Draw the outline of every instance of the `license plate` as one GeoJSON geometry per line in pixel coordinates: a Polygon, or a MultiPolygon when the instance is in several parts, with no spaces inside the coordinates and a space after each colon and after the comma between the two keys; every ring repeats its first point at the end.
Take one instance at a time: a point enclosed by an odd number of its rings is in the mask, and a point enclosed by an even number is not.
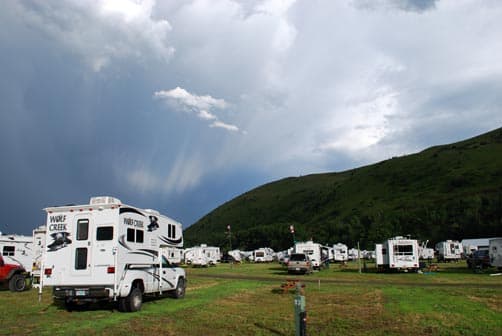
{"type": "Polygon", "coordinates": [[[300,268],[295,268],[296,271],[300,271],[300,268]]]}
{"type": "Polygon", "coordinates": [[[87,291],[85,290],[76,290],[75,293],[76,296],[85,296],[87,293],[87,291]]]}

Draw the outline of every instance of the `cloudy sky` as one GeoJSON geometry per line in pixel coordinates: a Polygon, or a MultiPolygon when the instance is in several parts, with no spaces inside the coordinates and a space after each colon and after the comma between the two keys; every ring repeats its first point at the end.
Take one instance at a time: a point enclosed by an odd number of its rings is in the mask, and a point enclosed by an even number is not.
{"type": "Polygon", "coordinates": [[[502,3],[497,0],[476,1],[392,0],[192,0],[114,0],[60,1],[5,1],[0,12],[0,163],[1,209],[0,232],[26,234],[45,221],[44,207],[71,203],[84,204],[92,195],[112,195],[131,205],[157,209],[188,226],[217,206],[254,187],[283,177],[349,169],[421,150],[434,145],[458,141],[502,126],[502,3]]]}

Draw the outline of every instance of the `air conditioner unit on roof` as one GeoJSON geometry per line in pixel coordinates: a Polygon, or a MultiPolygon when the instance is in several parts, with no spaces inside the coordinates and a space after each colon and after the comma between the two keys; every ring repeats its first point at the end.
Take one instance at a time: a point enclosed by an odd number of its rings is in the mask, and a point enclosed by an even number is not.
{"type": "Polygon", "coordinates": [[[90,199],[90,203],[91,205],[110,204],[119,204],[122,202],[118,199],[113,197],[107,196],[100,196],[98,197],[93,197],[90,199]]]}

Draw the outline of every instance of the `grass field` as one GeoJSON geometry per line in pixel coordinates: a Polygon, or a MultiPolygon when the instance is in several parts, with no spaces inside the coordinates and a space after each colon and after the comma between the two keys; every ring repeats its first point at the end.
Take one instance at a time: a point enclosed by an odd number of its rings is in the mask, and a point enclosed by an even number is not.
{"type": "MultiPolygon", "coordinates": [[[[139,313],[119,313],[113,305],[93,306],[86,310],[69,312],[52,303],[50,289],[45,289],[40,303],[35,289],[20,293],[0,291],[0,335],[102,335],[288,335],[294,335],[293,292],[284,294],[280,289],[281,282],[291,278],[279,264],[249,264],[235,265],[223,264],[207,269],[187,269],[189,280],[186,296],[182,301],[168,298],[147,300],[139,313]]],[[[367,265],[368,273],[359,274],[355,263],[344,269],[334,265],[329,269],[306,276],[294,276],[306,283],[305,292],[308,316],[308,335],[502,335],[502,276],[489,276],[489,272],[475,274],[468,270],[463,263],[441,264],[438,272],[427,274],[379,274],[372,272],[372,265],[367,265]]]]}

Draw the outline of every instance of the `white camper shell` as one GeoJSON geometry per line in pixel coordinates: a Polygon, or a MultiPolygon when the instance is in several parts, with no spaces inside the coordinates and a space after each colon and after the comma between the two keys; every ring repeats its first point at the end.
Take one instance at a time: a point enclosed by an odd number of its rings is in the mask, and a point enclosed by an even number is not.
{"type": "Polygon", "coordinates": [[[334,262],[341,262],[343,263],[348,261],[348,246],[342,243],[338,243],[333,245],[333,258],[334,262]]]}
{"type": "Polygon", "coordinates": [[[459,241],[448,240],[440,242],[435,245],[436,250],[438,255],[437,254],[438,261],[457,261],[462,259],[463,251],[462,243],[459,242],[459,241]]]}
{"type": "Polygon", "coordinates": [[[496,267],[500,269],[502,269],[502,238],[494,238],[489,241],[489,251],[490,263],[492,267],[496,267]]]}
{"type": "Polygon", "coordinates": [[[312,263],[313,269],[319,270],[323,267],[327,267],[327,264],[329,256],[328,248],[324,247],[320,244],[312,241],[308,241],[304,242],[299,242],[295,243],[294,249],[293,253],[303,253],[307,255],[312,263]]]}
{"type": "Polygon", "coordinates": [[[419,254],[418,241],[414,239],[411,239],[398,236],[387,240],[381,244],[375,244],[376,264],[379,271],[388,271],[393,270],[397,271],[401,270],[408,271],[418,271],[419,267],[419,254]]]}
{"type": "Polygon", "coordinates": [[[182,227],[180,223],[153,210],[140,208],[122,204],[120,200],[112,197],[92,197],[89,204],[71,206],[51,207],[44,209],[47,213],[47,225],[46,248],[42,281],[42,286],[52,286],[55,299],[64,301],[69,309],[76,304],[103,300],[118,301],[119,311],[137,311],[141,308],[143,296],[149,294],[161,295],[167,293],[176,298],[182,298],[185,292],[186,276],[183,269],[170,265],[162,249],[169,247],[181,248],[183,244],[182,227]]]}

